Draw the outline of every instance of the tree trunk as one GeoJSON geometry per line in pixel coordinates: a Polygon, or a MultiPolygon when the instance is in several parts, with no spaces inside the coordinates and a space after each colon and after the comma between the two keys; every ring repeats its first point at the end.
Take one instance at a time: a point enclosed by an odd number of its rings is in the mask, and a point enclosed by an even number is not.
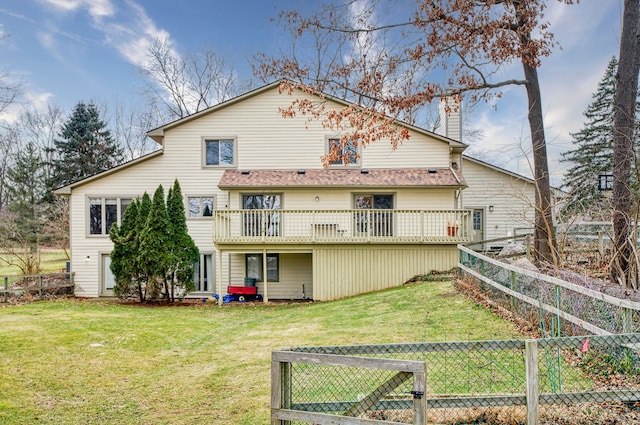
{"type": "Polygon", "coordinates": [[[546,143],[543,122],[540,87],[536,68],[523,61],[525,81],[527,81],[526,88],[528,100],[528,118],[530,129],[533,153],[534,175],[536,200],[534,230],[534,259],[536,263],[546,262],[550,264],[557,265],[555,233],[553,223],[551,191],[549,176],[546,143]]]}
{"type": "Polygon", "coordinates": [[[625,0],[618,69],[616,77],[617,87],[614,99],[614,116],[613,197],[614,255],[611,267],[611,282],[630,288],[636,288],[638,271],[633,258],[634,248],[636,237],[632,231],[631,208],[631,163],[634,153],[633,145],[635,114],[638,85],[638,76],[640,69],[639,39],[640,35],[640,0],[625,0]]]}

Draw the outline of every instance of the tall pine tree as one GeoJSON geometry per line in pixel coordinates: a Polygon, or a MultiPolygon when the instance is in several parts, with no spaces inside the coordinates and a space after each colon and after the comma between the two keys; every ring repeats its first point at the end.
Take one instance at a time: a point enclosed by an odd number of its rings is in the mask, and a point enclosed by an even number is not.
{"type": "Polygon", "coordinates": [[[135,231],[138,214],[138,201],[134,198],[127,208],[121,222],[119,227],[117,222],[111,226],[109,236],[114,246],[110,255],[111,261],[110,268],[114,276],[115,281],[114,290],[115,295],[122,298],[127,298],[131,296],[138,296],[140,301],[144,301],[145,295],[139,274],[137,252],[139,243],[138,236],[135,231]]]}
{"type": "Polygon", "coordinates": [[[151,206],[145,226],[140,236],[139,254],[141,269],[148,275],[147,288],[147,293],[150,298],[158,298],[166,285],[166,277],[169,270],[170,257],[167,248],[170,243],[170,239],[168,230],[169,226],[169,221],[165,201],[163,188],[161,184],[156,190],[153,197],[151,206]]]}
{"type": "Polygon", "coordinates": [[[563,212],[569,215],[575,215],[589,213],[610,214],[610,208],[609,201],[606,194],[611,192],[599,190],[598,179],[600,175],[611,175],[613,166],[613,140],[614,96],[616,89],[617,60],[614,56],[609,63],[603,77],[599,83],[598,88],[584,114],[586,120],[583,129],[572,135],[575,148],[563,154],[563,160],[571,165],[567,171],[564,184],[571,191],[564,208],[563,212]]]}
{"type": "Polygon", "coordinates": [[[55,150],[55,157],[53,161],[53,175],[48,185],[51,189],[71,183],[109,169],[123,162],[123,150],[116,143],[105,123],[101,118],[96,105],[92,103],[79,102],[75,107],[72,114],[62,128],[58,139],[54,140],[55,150]]]}
{"type": "Polygon", "coordinates": [[[175,300],[177,289],[182,294],[189,292],[194,290],[193,271],[193,264],[197,262],[199,257],[199,251],[193,240],[188,233],[185,210],[180,186],[178,180],[176,179],[173,186],[169,191],[167,198],[167,210],[169,222],[168,230],[170,235],[169,237],[170,265],[169,275],[167,281],[169,285],[166,289],[168,297],[171,301],[175,300]]]}

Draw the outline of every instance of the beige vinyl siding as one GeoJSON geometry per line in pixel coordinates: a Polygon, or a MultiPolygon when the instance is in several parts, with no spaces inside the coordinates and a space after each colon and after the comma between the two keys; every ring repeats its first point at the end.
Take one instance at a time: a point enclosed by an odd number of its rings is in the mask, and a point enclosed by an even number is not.
{"type": "MultiPolygon", "coordinates": [[[[279,93],[274,89],[197,119],[167,131],[165,135],[165,155],[170,157],[185,169],[193,170],[202,167],[202,138],[236,138],[237,169],[318,169],[322,167],[320,158],[325,154],[326,137],[335,136],[331,130],[325,129],[318,120],[307,122],[307,118],[299,114],[293,118],[285,118],[278,112],[279,108],[288,106],[293,99],[289,95],[279,93]]],[[[393,151],[388,141],[375,142],[362,151],[362,167],[382,168],[449,167],[449,147],[448,143],[411,131],[411,139],[393,151]]]]}
{"type": "Polygon", "coordinates": [[[534,212],[535,188],[533,183],[523,179],[519,179],[511,175],[471,161],[464,161],[463,172],[469,185],[462,193],[464,208],[484,208],[485,220],[485,234],[484,239],[494,239],[512,235],[515,228],[533,228],[534,212]],[[489,206],[493,206],[493,211],[489,211],[489,206]]]}
{"type": "Polygon", "coordinates": [[[275,188],[271,190],[246,190],[229,192],[230,204],[230,209],[242,209],[242,195],[252,193],[274,193],[281,194],[281,209],[292,210],[341,210],[354,208],[354,196],[360,194],[394,194],[395,209],[451,209],[455,207],[454,196],[454,189],[427,188],[413,189],[377,188],[354,188],[333,188],[295,189],[283,190],[275,188]]]}
{"type": "Polygon", "coordinates": [[[387,246],[373,247],[367,246],[355,247],[334,246],[315,249],[313,265],[314,279],[314,300],[323,301],[331,300],[392,287],[399,286],[416,275],[429,273],[433,271],[448,271],[456,265],[458,258],[458,251],[455,245],[448,246],[387,246]]]}
{"type": "Polygon", "coordinates": [[[405,209],[409,210],[414,209],[434,210],[443,209],[452,209],[455,207],[454,198],[455,189],[405,189],[396,192],[396,209],[405,209]]]}
{"type": "Polygon", "coordinates": [[[280,255],[280,278],[279,282],[268,282],[268,296],[270,300],[283,299],[298,299],[307,298],[311,299],[313,296],[313,281],[312,254],[294,254],[284,253],[280,255]]]}

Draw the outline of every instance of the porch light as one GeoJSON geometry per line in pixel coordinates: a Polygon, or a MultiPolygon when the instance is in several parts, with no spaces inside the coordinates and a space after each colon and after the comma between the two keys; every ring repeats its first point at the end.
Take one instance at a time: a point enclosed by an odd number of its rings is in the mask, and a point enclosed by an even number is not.
{"type": "Polygon", "coordinates": [[[318,203],[320,199],[319,196],[316,196],[315,198],[315,202],[318,203]]]}
{"type": "Polygon", "coordinates": [[[492,212],[494,211],[494,206],[492,205],[489,206],[489,211],[492,212]]]}
{"type": "Polygon", "coordinates": [[[85,262],[87,262],[87,264],[90,260],[91,258],[88,254],[85,258],[85,262]]]}

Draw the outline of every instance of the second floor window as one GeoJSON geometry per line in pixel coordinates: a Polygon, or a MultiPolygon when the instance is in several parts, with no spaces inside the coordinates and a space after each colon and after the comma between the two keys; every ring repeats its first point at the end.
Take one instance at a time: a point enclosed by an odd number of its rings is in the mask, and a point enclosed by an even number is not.
{"type": "Polygon", "coordinates": [[[208,139],[204,141],[205,157],[205,166],[233,166],[235,163],[235,144],[233,139],[208,139]]]}
{"type": "Polygon", "coordinates": [[[329,138],[328,141],[328,147],[327,154],[331,155],[334,148],[337,153],[337,157],[329,163],[331,165],[358,165],[359,161],[358,154],[358,147],[354,141],[349,141],[346,145],[342,145],[339,138],[329,138]]]}

